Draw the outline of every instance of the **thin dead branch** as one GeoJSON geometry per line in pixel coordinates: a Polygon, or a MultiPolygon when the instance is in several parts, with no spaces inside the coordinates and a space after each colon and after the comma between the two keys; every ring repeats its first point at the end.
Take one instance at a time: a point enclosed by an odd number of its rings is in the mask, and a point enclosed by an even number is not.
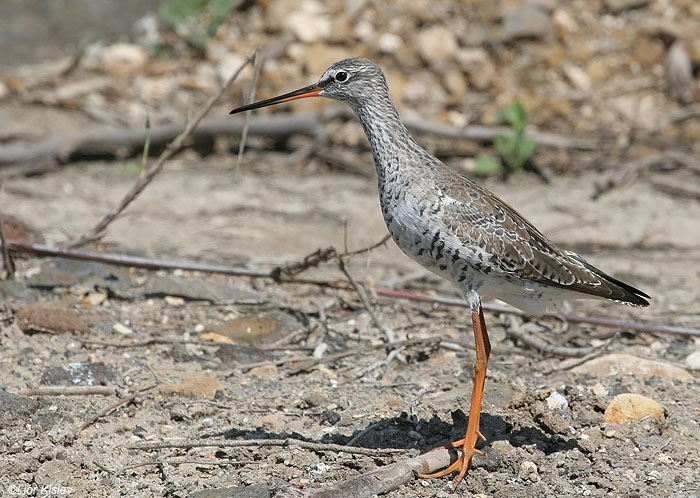
{"type": "Polygon", "coordinates": [[[209,459],[195,459],[169,458],[168,459],[156,460],[142,462],[125,466],[115,472],[115,475],[120,475],[130,470],[147,466],[165,465],[164,464],[175,466],[186,464],[192,464],[200,466],[240,466],[259,463],[261,462],[254,460],[242,460],[220,459],[215,460],[209,459]]]}
{"type": "Polygon", "coordinates": [[[129,396],[107,407],[88,419],[79,426],[73,434],[73,439],[77,439],[82,431],[103,417],[122,406],[126,405],[132,402],[141,394],[156,387],[155,384],[146,388],[136,391],[129,396]]]}
{"type": "Polygon", "coordinates": [[[590,347],[569,347],[553,345],[529,333],[525,329],[515,316],[511,315],[505,315],[505,328],[507,335],[517,339],[527,346],[536,350],[542,353],[550,354],[558,356],[575,357],[579,358],[591,354],[594,350],[590,347]]]}
{"type": "Polygon", "coordinates": [[[659,164],[665,164],[670,162],[679,164],[693,171],[700,173],[700,160],[693,157],[688,154],[675,150],[667,150],[660,153],[647,156],[630,161],[624,164],[620,167],[606,180],[596,185],[591,199],[597,199],[602,195],[614,189],[627,184],[659,164]]]}
{"type": "MultiPolygon", "coordinates": [[[[259,48],[254,51],[253,58],[254,74],[251,82],[246,101],[245,103],[248,104],[253,102],[255,98],[255,91],[262,67],[263,58],[262,53],[259,48]]],[[[243,127],[241,134],[241,138],[235,166],[235,173],[238,174],[243,156],[247,139],[249,124],[250,113],[245,113],[243,127]]]]}
{"type": "Polygon", "coordinates": [[[191,133],[242,71],[251,61],[251,56],[238,67],[221,88],[218,93],[211,97],[208,101],[198,112],[193,119],[188,122],[184,130],[169,143],[155,162],[120,201],[116,208],[108,213],[93,227],[69,245],[74,247],[83,245],[98,238],[111,222],[118,217],[129,204],[135,199],[160,171],[167,160],[182,148],[185,140],[191,133]]]}
{"type": "MultiPolygon", "coordinates": [[[[3,276],[8,279],[13,279],[15,272],[15,267],[14,262],[6,241],[5,233],[5,229],[4,218],[0,209],[0,242],[2,245],[2,263],[5,275],[3,276]]],[[[0,193],[2,189],[0,186],[0,193]]]]}
{"type": "Polygon", "coordinates": [[[19,394],[25,396],[64,396],[101,395],[112,395],[116,394],[116,388],[109,386],[46,386],[36,387],[32,386],[27,389],[20,391],[19,394]]]}
{"type": "MultiPolygon", "coordinates": [[[[604,327],[617,328],[663,334],[671,334],[700,337],[700,329],[695,329],[643,322],[624,320],[606,317],[584,316],[565,313],[544,313],[541,317],[554,318],[565,322],[578,323],[584,323],[604,327]]],[[[377,294],[395,298],[412,300],[414,301],[443,304],[451,306],[469,307],[463,299],[441,296],[432,296],[399,289],[380,287],[372,288],[377,294]]],[[[482,303],[483,310],[499,313],[506,313],[521,316],[527,315],[522,311],[509,306],[487,303],[482,303]]]]}
{"type": "Polygon", "coordinates": [[[394,331],[383,323],[376,314],[370,303],[366,292],[363,286],[357,282],[348,270],[342,257],[338,257],[338,262],[339,268],[344,274],[357,293],[365,309],[370,316],[375,326],[384,333],[389,343],[393,343],[396,342],[396,335],[394,331]]]}
{"type": "Polygon", "coordinates": [[[396,449],[379,449],[356,447],[349,447],[337,444],[317,443],[290,438],[284,439],[260,439],[238,440],[221,440],[211,439],[168,441],[135,444],[126,446],[127,449],[142,450],[148,451],[152,450],[174,448],[187,449],[205,447],[218,447],[222,448],[237,447],[287,447],[292,446],[315,451],[323,451],[374,456],[388,456],[400,453],[404,453],[408,450],[396,449]]]}

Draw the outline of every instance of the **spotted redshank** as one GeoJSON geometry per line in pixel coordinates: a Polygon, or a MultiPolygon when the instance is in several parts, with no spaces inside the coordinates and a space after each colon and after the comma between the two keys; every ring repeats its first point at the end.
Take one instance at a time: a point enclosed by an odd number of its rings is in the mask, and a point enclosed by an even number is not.
{"type": "Polygon", "coordinates": [[[289,93],[237,108],[230,114],[309,97],[325,97],[346,102],[353,109],[369,140],[377,172],[381,209],[389,232],[402,251],[423,266],[457,285],[470,305],[476,349],[474,380],[467,430],[463,439],[451,443],[446,447],[462,450],[458,459],[446,469],[422,477],[441,477],[459,470],[454,486],[458,485],[470,466],[473,455],[481,453],[475,446],[478,438],[485,439],[478,428],[490,345],[481,304],[482,297],[499,299],[529,313],[541,314],[547,306],[568,298],[600,298],[636,306],[649,306],[647,294],[606,274],[593,266],[577,253],[560,249],[515,210],[493,194],[468,178],[455,172],[425,150],[413,139],[400,119],[390,96],[385,77],[379,65],[365,58],[352,58],[339,61],[330,66],[316,83],[289,93]]]}

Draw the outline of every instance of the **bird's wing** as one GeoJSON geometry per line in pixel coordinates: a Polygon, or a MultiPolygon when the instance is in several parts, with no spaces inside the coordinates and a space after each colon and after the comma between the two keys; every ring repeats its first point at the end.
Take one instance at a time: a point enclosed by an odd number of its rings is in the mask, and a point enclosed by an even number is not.
{"type": "Polygon", "coordinates": [[[564,252],[550,241],[535,227],[516,211],[489,191],[465,177],[449,171],[435,183],[443,200],[444,222],[460,240],[467,244],[476,244],[492,255],[491,264],[507,275],[547,285],[618,301],[644,306],[649,303],[642,297],[649,297],[642,292],[609,276],[586,262],[580,255],[569,251],[564,252]]]}

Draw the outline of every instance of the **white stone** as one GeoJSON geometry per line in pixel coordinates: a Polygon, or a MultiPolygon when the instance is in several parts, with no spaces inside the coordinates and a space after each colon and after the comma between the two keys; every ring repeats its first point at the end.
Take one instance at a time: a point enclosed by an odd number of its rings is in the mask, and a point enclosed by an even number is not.
{"type": "Polygon", "coordinates": [[[145,50],[140,46],[132,44],[119,43],[103,48],[99,56],[100,62],[100,66],[102,70],[115,76],[122,77],[129,76],[143,72],[148,62],[148,56],[145,50]]]}
{"type": "Polygon", "coordinates": [[[423,59],[428,62],[443,62],[452,58],[456,53],[458,46],[456,37],[447,27],[440,25],[431,27],[420,32],[418,36],[418,48],[423,59]]]}
{"type": "Polygon", "coordinates": [[[332,27],[332,20],[325,10],[322,3],[312,0],[307,0],[301,4],[300,8],[288,15],[284,22],[285,27],[295,35],[298,40],[307,43],[325,40],[330,36],[332,27]]]}
{"type": "Polygon", "coordinates": [[[553,410],[557,410],[566,409],[568,406],[568,402],[565,397],[556,391],[553,391],[549,396],[546,401],[548,409],[553,410]]]}
{"type": "Polygon", "coordinates": [[[686,367],[691,370],[700,370],[700,351],[696,351],[686,356],[684,363],[686,367]]]}

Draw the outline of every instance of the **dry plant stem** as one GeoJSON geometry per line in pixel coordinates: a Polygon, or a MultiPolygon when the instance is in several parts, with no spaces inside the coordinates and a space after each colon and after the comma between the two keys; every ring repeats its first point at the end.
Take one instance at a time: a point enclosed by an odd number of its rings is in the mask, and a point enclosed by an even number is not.
{"type": "Polygon", "coordinates": [[[251,61],[251,56],[238,67],[238,68],[229,78],[216,95],[212,96],[209,100],[187,124],[184,130],[168,145],[145,175],[141,178],[137,182],[121,200],[116,208],[107,214],[91,229],[69,244],[74,247],[82,245],[96,239],[117,216],[135,199],[160,171],[167,160],[182,148],[185,139],[189,136],[212,107],[238,76],[241,72],[251,61]]]}
{"type": "Polygon", "coordinates": [[[88,427],[104,416],[106,416],[114,410],[124,405],[131,403],[139,395],[157,386],[153,385],[146,388],[136,391],[129,396],[109,406],[84,422],[77,428],[72,437],[76,439],[84,429],[88,427]]]}
{"type": "Polygon", "coordinates": [[[6,240],[4,228],[4,219],[0,211],[0,242],[2,245],[2,251],[3,267],[6,274],[6,278],[11,279],[14,277],[15,271],[15,266],[8,246],[6,240]]]}
{"type": "Polygon", "coordinates": [[[681,165],[693,171],[700,173],[700,161],[689,154],[674,150],[668,150],[657,154],[653,154],[630,161],[624,164],[610,177],[604,183],[598,184],[592,198],[597,199],[602,195],[614,189],[631,182],[635,177],[648,170],[660,163],[673,162],[681,165]]]}
{"type": "Polygon", "coordinates": [[[162,460],[148,461],[130,465],[128,465],[115,472],[116,475],[120,475],[127,471],[142,467],[148,466],[168,464],[173,466],[185,464],[193,464],[203,466],[211,465],[212,466],[239,466],[260,463],[259,461],[253,460],[220,460],[200,459],[196,460],[190,459],[164,459],[162,460]]]}
{"type": "Polygon", "coordinates": [[[590,347],[570,347],[558,346],[548,343],[537,337],[526,332],[517,321],[516,317],[512,315],[507,315],[506,320],[506,334],[523,342],[523,344],[540,352],[555,355],[581,358],[592,353],[594,349],[590,347]]]}
{"type": "Polygon", "coordinates": [[[116,394],[116,388],[108,386],[58,386],[32,387],[19,392],[20,395],[27,396],[57,396],[68,395],[72,396],[91,395],[112,395],[116,394]]]}
{"type": "Polygon", "coordinates": [[[388,327],[381,322],[374,311],[369,301],[366,291],[354,278],[347,269],[347,268],[342,257],[338,257],[338,262],[340,270],[344,273],[348,280],[355,289],[364,307],[370,316],[375,326],[385,334],[389,343],[393,343],[396,342],[396,336],[393,330],[388,327]]]}
{"type": "Polygon", "coordinates": [[[332,363],[349,356],[364,354],[377,350],[384,349],[390,347],[394,348],[424,344],[438,343],[442,340],[438,337],[430,337],[432,338],[411,339],[400,341],[396,341],[390,344],[381,344],[365,347],[352,349],[328,355],[320,358],[312,357],[296,357],[286,358],[275,361],[264,361],[243,365],[238,367],[245,371],[261,366],[265,366],[273,364],[279,366],[289,364],[299,363],[289,373],[293,375],[307,370],[319,364],[325,364],[332,363]]]}
{"type": "MultiPolygon", "coordinates": [[[[281,283],[305,284],[341,288],[346,288],[331,282],[293,278],[289,279],[277,278],[275,270],[260,270],[245,268],[146,258],[114,253],[105,253],[64,248],[57,248],[44,245],[27,243],[8,240],[7,245],[10,250],[44,256],[52,256],[122,265],[150,269],[181,270],[249,277],[273,279],[281,283]]],[[[606,317],[585,316],[563,313],[545,313],[543,317],[554,318],[573,323],[583,323],[605,327],[626,329],[654,333],[700,337],[700,329],[695,329],[666,325],[625,320],[606,317]]],[[[436,303],[452,306],[465,307],[466,303],[462,299],[442,296],[432,296],[399,289],[377,286],[372,288],[376,294],[397,299],[404,299],[421,302],[436,303]]],[[[525,316],[524,312],[509,306],[484,303],[482,308],[487,311],[525,316]]],[[[350,255],[358,254],[361,250],[347,253],[350,255]]]]}
{"type": "MultiPolygon", "coordinates": [[[[607,317],[583,316],[565,313],[544,313],[542,317],[553,318],[572,323],[583,323],[605,327],[627,329],[653,333],[672,334],[700,337],[700,330],[673,326],[617,319],[607,317]]],[[[380,287],[373,287],[375,293],[389,297],[423,302],[444,304],[450,306],[467,307],[466,301],[457,298],[440,296],[432,296],[399,289],[380,287]]],[[[482,306],[484,310],[499,313],[505,313],[520,316],[526,316],[524,312],[513,307],[501,305],[484,303],[482,306]]]]}
{"type": "MultiPolygon", "coordinates": [[[[247,97],[246,103],[252,103],[255,98],[255,90],[260,75],[262,64],[262,60],[263,58],[260,49],[256,49],[253,55],[253,60],[254,72],[253,76],[247,97]]],[[[248,133],[250,113],[245,113],[243,128],[241,134],[241,139],[235,166],[236,175],[238,174],[244,151],[248,133]]]]}
{"type": "Polygon", "coordinates": [[[223,448],[236,447],[261,447],[268,446],[281,447],[292,446],[315,451],[323,451],[336,452],[374,456],[386,456],[399,453],[404,453],[408,450],[396,449],[377,449],[357,447],[351,447],[335,444],[316,443],[290,438],[284,439],[261,439],[239,440],[217,440],[213,439],[195,440],[166,441],[160,442],[134,444],[125,446],[126,449],[143,450],[150,450],[174,448],[181,448],[186,449],[204,447],[219,447],[223,448]]]}

